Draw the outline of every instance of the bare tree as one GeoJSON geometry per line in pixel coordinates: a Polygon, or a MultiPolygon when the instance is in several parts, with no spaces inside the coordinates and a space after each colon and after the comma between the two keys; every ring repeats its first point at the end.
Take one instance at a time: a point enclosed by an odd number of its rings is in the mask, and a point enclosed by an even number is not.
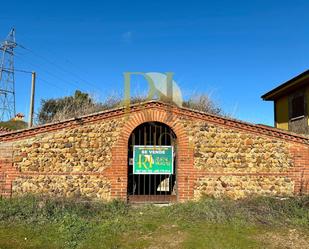
{"type": "Polygon", "coordinates": [[[205,94],[198,94],[191,97],[187,100],[183,102],[183,106],[188,108],[200,111],[217,115],[224,115],[222,108],[217,105],[212,99],[210,99],[209,95],[205,94]]]}
{"type": "MultiPolygon", "coordinates": [[[[87,93],[83,93],[77,90],[74,95],[62,98],[42,100],[39,115],[38,123],[41,124],[53,122],[58,122],[63,120],[97,112],[123,106],[123,98],[121,94],[117,93],[110,94],[105,100],[101,102],[97,101],[87,93]]],[[[204,94],[198,94],[200,95],[195,95],[183,102],[183,106],[192,109],[208,113],[219,115],[224,115],[222,110],[208,95],[204,94]]],[[[136,93],[135,95],[131,97],[130,102],[131,104],[140,103],[148,100],[147,95],[145,94],[136,93]]],[[[157,100],[158,99],[164,102],[173,104],[173,102],[163,96],[158,96],[157,100]]]]}

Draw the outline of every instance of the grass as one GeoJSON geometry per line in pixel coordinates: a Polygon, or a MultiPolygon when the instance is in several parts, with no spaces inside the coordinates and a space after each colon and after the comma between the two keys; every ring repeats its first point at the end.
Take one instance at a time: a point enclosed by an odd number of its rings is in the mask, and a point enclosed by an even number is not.
{"type": "Polygon", "coordinates": [[[10,120],[8,121],[0,122],[0,127],[4,127],[9,129],[12,130],[17,130],[24,129],[28,127],[28,124],[25,122],[21,120],[10,120]]]}
{"type": "Polygon", "coordinates": [[[309,197],[300,197],[281,199],[261,197],[235,201],[227,199],[221,200],[206,198],[198,202],[190,202],[164,207],[148,206],[132,207],[120,201],[114,201],[110,203],[92,202],[94,203],[57,199],[44,199],[32,196],[27,197],[0,200],[0,249],[34,248],[75,248],[82,249],[101,248],[105,249],[112,248],[152,248],[175,248],[179,249],[208,248],[220,249],[225,248],[231,249],[254,248],[309,248],[309,197]]]}

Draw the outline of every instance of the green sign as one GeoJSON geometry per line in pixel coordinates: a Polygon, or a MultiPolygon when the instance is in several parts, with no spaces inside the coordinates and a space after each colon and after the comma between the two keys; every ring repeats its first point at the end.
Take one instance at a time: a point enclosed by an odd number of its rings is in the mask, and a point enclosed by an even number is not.
{"type": "Polygon", "coordinates": [[[133,159],[133,173],[136,174],[173,174],[173,146],[134,146],[133,159]]]}

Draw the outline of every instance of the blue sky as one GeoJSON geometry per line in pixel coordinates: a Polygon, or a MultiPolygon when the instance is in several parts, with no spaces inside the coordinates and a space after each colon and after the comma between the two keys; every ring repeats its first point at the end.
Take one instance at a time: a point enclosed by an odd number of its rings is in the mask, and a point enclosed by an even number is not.
{"type": "MultiPolygon", "coordinates": [[[[15,26],[17,42],[28,49],[16,48],[15,68],[36,71],[38,75],[36,98],[36,108],[42,98],[57,97],[70,94],[77,88],[94,94],[98,99],[103,99],[110,93],[123,91],[123,72],[133,71],[146,72],[174,72],[174,79],[181,88],[185,97],[195,93],[209,93],[216,102],[227,112],[239,119],[256,123],[273,124],[273,107],[271,102],[265,102],[260,99],[261,95],[279,84],[308,69],[309,59],[309,1],[296,0],[266,1],[146,1],[48,1],[28,1],[10,1],[8,8],[0,13],[0,38],[5,38],[11,26],[15,26]]],[[[27,114],[29,107],[30,75],[20,73],[16,73],[16,87],[17,111],[27,114]]],[[[143,92],[147,91],[147,84],[140,78],[135,78],[137,91],[143,92]]]]}

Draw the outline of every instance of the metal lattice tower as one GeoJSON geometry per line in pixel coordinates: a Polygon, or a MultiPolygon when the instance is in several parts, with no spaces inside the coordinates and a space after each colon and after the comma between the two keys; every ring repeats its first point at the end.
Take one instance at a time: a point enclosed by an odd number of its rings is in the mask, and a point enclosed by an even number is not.
{"type": "Polygon", "coordinates": [[[14,49],[17,45],[15,41],[15,30],[16,29],[12,28],[5,41],[1,43],[0,47],[0,51],[2,51],[2,55],[0,67],[0,121],[8,120],[14,117],[16,113],[15,112],[15,88],[14,65],[14,49]]]}

